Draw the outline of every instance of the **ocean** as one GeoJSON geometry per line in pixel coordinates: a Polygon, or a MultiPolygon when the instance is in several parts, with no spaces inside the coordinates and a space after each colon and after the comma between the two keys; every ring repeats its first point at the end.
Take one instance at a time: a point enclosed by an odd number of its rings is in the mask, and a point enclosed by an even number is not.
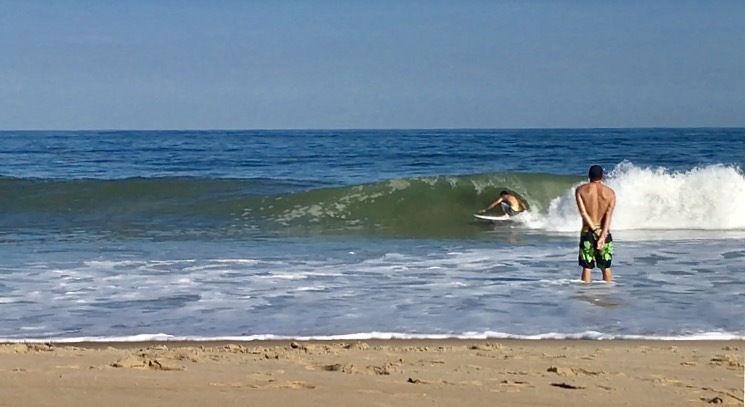
{"type": "Polygon", "coordinates": [[[745,129],[628,129],[248,131],[0,131],[0,259],[0,341],[98,341],[421,338],[745,339],[745,129]],[[601,283],[598,269],[591,284],[581,284],[577,262],[579,218],[573,196],[591,164],[602,164],[618,198],[612,229],[615,244],[614,283],[601,283]],[[476,220],[472,215],[492,202],[504,188],[524,197],[532,210],[513,221],[495,223],[476,220]]]}

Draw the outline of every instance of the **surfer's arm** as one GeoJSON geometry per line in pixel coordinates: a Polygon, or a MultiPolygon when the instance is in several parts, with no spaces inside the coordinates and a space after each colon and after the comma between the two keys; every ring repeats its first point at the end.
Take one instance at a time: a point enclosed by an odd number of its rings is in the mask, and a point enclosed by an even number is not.
{"type": "Polygon", "coordinates": [[[479,211],[479,213],[483,213],[492,209],[496,206],[503,202],[503,197],[501,197],[499,198],[486,208],[479,211]]]}
{"type": "Polygon", "coordinates": [[[518,196],[518,200],[522,207],[521,210],[523,211],[527,211],[530,209],[527,204],[527,202],[522,199],[521,200],[518,196]]]}

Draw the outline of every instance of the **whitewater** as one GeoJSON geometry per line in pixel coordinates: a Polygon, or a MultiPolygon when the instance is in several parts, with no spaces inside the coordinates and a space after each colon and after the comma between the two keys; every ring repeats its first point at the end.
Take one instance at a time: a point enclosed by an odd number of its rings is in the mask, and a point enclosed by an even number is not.
{"type": "MultiPolygon", "coordinates": [[[[604,181],[621,197],[614,212],[613,230],[648,230],[652,231],[667,230],[692,231],[697,230],[724,231],[745,231],[745,177],[739,167],[716,165],[697,167],[684,171],[670,171],[664,168],[643,168],[625,161],[613,169],[604,181]]],[[[530,228],[562,232],[573,232],[577,230],[576,206],[573,187],[568,189],[563,195],[551,200],[546,214],[537,214],[524,222],[530,228]]]]}

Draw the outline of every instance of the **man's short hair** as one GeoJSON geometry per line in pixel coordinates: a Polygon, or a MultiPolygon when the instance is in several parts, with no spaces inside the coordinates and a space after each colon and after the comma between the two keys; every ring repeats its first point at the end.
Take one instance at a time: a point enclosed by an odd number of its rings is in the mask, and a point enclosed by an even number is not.
{"type": "Polygon", "coordinates": [[[504,190],[500,192],[500,196],[508,195],[509,193],[505,190],[504,190]]]}
{"type": "Polygon", "coordinates": [[[591,166],[588,172],[588,176],[591,181],[594,180],[601,180],[603,177],[603,169],[601,166],[597,165],[592,165],[594,166],[591,166]]]}

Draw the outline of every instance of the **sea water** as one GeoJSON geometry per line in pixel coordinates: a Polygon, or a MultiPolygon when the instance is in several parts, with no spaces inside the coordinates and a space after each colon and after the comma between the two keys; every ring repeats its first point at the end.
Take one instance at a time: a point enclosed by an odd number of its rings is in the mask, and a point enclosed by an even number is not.
{"type": "Polygon", "coordinates": [[[453,130],[0,132],[0,211],[0,340],[5,341],[314,338],[654,338],[696,339],[745,337],[745,179],[742,171],[745,129],[548,129],[540,130],[453,130]],[[615,283],[601,284],[597,270],[592,285],[581,284],[577,262],[579,218],[573,194],[592,164],[602,164],[618,200],[613,222],[615,283]],[[471,214],[491,203],[504,188],[524,197],[532,211],[509,222],[493,223],[476,220],[471,214]]]}

